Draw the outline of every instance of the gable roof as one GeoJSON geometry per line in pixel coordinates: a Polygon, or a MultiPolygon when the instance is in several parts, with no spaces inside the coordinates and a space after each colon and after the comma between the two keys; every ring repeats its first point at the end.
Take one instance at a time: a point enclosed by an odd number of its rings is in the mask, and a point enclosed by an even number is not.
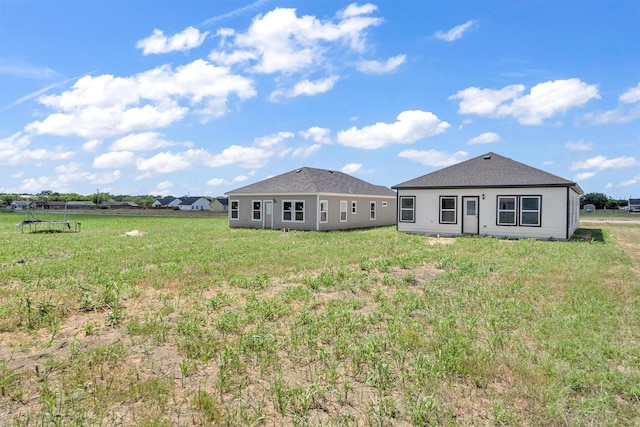
{"type": "Polygon", "coordinates": [[[394,189],[431,188],[467,188],[490,187],[572,187],[578,194],[583,194],[582,190],[576,183],[571,181],[491,152],[445,168],[393,186],[394,189]]]}
{"type": "Polygon", "coordinates": [[[630,198],[628,202],[629,205],[640,205],[640,199],[638,199],[630,198]]]}
{"type": "Polygon", "coordinates": [[[163,205],[167,205],[177,199],[175,198],[177,197],[170,196],[166,196],[164,197],[156,200],[156,201],[163,205]]]}
{"type": "Polygon", "coordinates": [[[203,199],[209,202],[208,199],[202,198],[204,197],[187,197],[181,198],[181,202],[180,205],[185,206],[193,205],[196,202],[201,199],[203,199]]]}
{"type": "Polygon", "coordinates": [[[304,167],[230,191],[224,194],[305,194],[318,194],[322,193],[339,194],[366,195],[395,197],[395,192],[387,187],[372,184],[344,173],[336,171],[304,167]]]}

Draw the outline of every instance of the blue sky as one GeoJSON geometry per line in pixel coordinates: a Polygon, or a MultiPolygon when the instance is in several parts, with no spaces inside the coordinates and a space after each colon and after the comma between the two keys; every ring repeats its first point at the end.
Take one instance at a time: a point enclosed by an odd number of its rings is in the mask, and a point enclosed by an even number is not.
{"type": "Polygon", "coordinates": [[[640,196],[640,1],[381,1],[353,3],[345,1],[134,0],[85,1],[0,0],[0,192],[35,193],[45,190],[91,194],[98,190],[114,194],[215,195],[304,166],[340,170],[375,184],[390,186],[491,151],[577,182],[585,192],[603,192],[615,199],[640,196]]]}

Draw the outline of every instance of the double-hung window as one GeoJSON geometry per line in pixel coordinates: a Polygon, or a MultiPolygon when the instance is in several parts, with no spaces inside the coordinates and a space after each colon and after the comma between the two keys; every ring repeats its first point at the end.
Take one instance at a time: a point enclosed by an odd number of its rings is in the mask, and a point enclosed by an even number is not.
{"type": "Polygon", "coordinates": [[[455,224],[457,221],[457,216],[456,205],[457,198],[454,196],[440,196],[440,223],[449,224],[455,224]]]}
{"type": "Polygon", "coordinates": [[[231,200],[230,203],[230,219],[234,220],[238,220],[239,218],[239,201],[237,200],[231,200]]]}
{"type": "Polygon", "coordinates": [[[520,225],[525,226],[540,226],[540,214],[541,196],[521,196],[520,201],[520,225]]]}
{"type": "Polygon", "coordinates": [[[340,203],[340,222],[346,222],[347,220],[347,201],[345,200],[341,200],[340,203]]]}
{"type": "Polygon", "coordinates": [[[517,198],[514,196],[498,196],[497,225],[516,225],[516,202],[517,198]]]}
{"type": "Polygon", "coordinates": [[[328,201],[326,200],[321,200],[319,205],[320,215],[320,223],[327,223],[328,221],[328,201]]]}
{"type": "Polygon", "coordinates": [[[286,200],[283,203],[283,207],[282,220],[286,222],[304,222],[304,201],[286,200]]]}
{"type": "Polygon", "coordinates": [[[399,222],[415,222],[415,196],[400,196],[400,203],[399,222]]]}
{"type": "Polygon", "coordinates": [[[255,200],[253,201],[252,202],[252,220],[256,221],[260,221],[262,218],[261,216],[262,212],[261,205],[261,201],[257,201],[255,200]]]}
{"type": "Polygon", "coordinates": [[[376,203],[375,201],[371,201],[370,204],[370,220],[375,220],[376,218],[376,203]]]}

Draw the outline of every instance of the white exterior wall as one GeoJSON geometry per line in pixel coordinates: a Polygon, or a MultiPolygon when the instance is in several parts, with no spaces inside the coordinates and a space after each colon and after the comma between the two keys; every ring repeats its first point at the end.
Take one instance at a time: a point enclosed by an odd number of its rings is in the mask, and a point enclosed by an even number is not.
{"type": "Polygon", "coordinates": [[[182,210],[210,210],[210,201],[204,198],[200,198],[190,205],[179,205],[179,209],[182,210]]]}
{"type": "MultiPolygon", "coordinates": [[[[497,188],[475,189],[422,189],[416,190],[398,189],[398,204],[400,208],[400,196],[415,196],[415,222],[398,222],[398,230],[403,232],[447,236],[462,235],[463,215],[462,196],[477,196],[479,201],[478,208],[478,234],[483,235],[490,235],[498,237],[548,239],[563,240],[567,238],[567,220],[568,216],[567,187],[545,188],[497,188]],[[534,196],[541,196],[540,208],[541,226],[511,226],[497,225],[497,196],[534,196]],[[441,196],[456,196],[456,224],[440,224],[439,218],[440,212],[439,205],[441,196]]],[[[578,226],[578,220],[569,229],[570,236],[578,226]]],[[[574,192],[569,190],[576,197],[580,197],[574,192]]]]}

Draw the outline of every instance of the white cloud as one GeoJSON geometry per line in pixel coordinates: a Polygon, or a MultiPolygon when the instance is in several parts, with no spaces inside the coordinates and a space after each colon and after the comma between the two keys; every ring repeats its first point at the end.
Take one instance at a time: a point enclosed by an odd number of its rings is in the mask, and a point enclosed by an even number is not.
{"type": "Polygon", "coordinates": [[[327,92],[332,89],[335,84],[340,78],[337,76],[330,76],[315,81],[307,80],[303,80],[297,83],[291,89],[279,89],[275,90],[270,94],[269,99],[272,102],[276,102],[283,97],[290,98],[304,95],[308,96],[312,96],[327,92]]]}
{"type": "Polygon", "coordinates": [[[282,131],[284,132],[279,132],[274,134],[256,138],[254,140],[254,145],[261,148],[272,148],[279,145],[286,139],[291,138],[295,136],[292,132],[282,131]]]}
{"type": "Polygon", "coordinates": [[[207,181],[207,185],[212,186],[218,186],[223,185],[227,182],[222,178],[213,178],[207,181]]]}
{"type": "Polygon", "coordinates": [[[247,181],[249,178],[249,176],[245,175],[240,175],[235,177],[231,180],[235,183],[239,183],[247,181]]]}
{"type": "Polygon", "coordinates": [[[81,147],[82,151],[89,152],[89,153],[94,152],[101,146],[102,142],[102,141],[97,139],[93,139],[84,143],[81,147]]]}
{"type": "Polygon", "coordinates": [[[166,196],[171,194],[173,186],[174,186],[173,182],[166,180],[157,183],[155,188],[149,192],[149,194],[166,196]]]}
{"type": "Polygon", "coordinates": [[[19,188],[19,192],[33,193],[37,193],[46,189],[58,192],[71,192],[80,183],[89,183],[97,185],[109,184],[118,181],[121,177],[121,172],[118,170],[100,173],[91,173],[80,170],[80,166],[74,162],[70,164],[56,167],[55,172],[59,175],[53,176],[42,176],[34,178],[28,178],[23,180],[19,188]]]}
{"type": "Polygon", "coordinates": [[[475,114],[495,118],[512,116],[522,124],[529,125],[540,125],[544,120],[560,113],[564,113],[570,109],[582,106],[592,99],[600,98],[597,85],[589,85],[576,78],[572,79],[549,81],[533,86],[528,94],[522,95],[525,88],[523,85],[511,85],[499,90],[483,89],[472,87],[460,91],[448,98],[460,100],[458,112],[462,114],[475,114]]]}
{"type": "Polygon", "coordinates": [[[627,156],[622,156],[615,158],[609,159],[601,155],[599,155],[583,161],[571,163],[570,170],[589,169],[594,169],[599,171],[607,169],[620,169],[630,167],[636,167],[640,166],[640,161],[639,161],[633,157],[627,156]]]}
{"type": "Polygon", "coordinates": [[[590,178],[596,175],[596,173],[594,172],[583,172],[585,173],[581,173],[577,174],[574,178],[574,181],[582,181],[590,178]]]}
{"type": "Polygon", "coordinates": [[[340,169],[341,172],[352,175],[357,173],[361,171],[363,166],[362,164],[358,163],[349,163],[345,165],[340,169]]]}
{"type": "Polygon", "coordinates": [[[294,8],[277,8],[255,18],[245,34],[232,31],[219,31],[218,35],[223,39],[221,49],[211,53],[209,59],[226,64],[251,61],[255,64],[250,68],[253,72],[266,74],[279,73],[292,73],[325,67],[328,61],[328,53],[333,48],[340,48],[346,44],[352,51],[363,52],[365,47],[365,29],[382,23],[382,19],[366,16],[376,11],[377,7],[369,3],[361,6],[353,4],[339,12],[333,19],[322,20],[310,15],[298,17],[294,8]]]}
{"type": "Polygon", "coordinates": [[[207,156],[204,162],[207,166],[214,167],[218,167],[231,165],[235,165],[246,168],[262,168],[273,154],[273,152],[261,148],[232,145],[221,152],[220,154],[207,156]]]}
{"type": "Polygon", "coordinates": [[[111,145],[110,150],[115,151],[148,151],[169,146],[173,144],[165,140],[162,134],[157,132],[143,132],[145,133],[131,134],[118,139],[111,145]]]}
{"type": "Polygon", "coordinates": [[[128,166],[133,164],[135,154],[130,151],[112,151],[114,152],[105,153],[98,156],[94,158],[93,165],[94,168],[120,168],[128,166]]]}
{"type": "Polygon", "coordinates": [[[467,143],[468,145],[481,144],[485,144],[494,143],[500,141],[500,137],[497,133],[491,132],[485,132],[475,137],[470,139],[467,143]]]}
{"type": "Polygon", "coordinates": [[[31,144],[31,136],[18,132],[6,138],[0,139],[0,158],[3,166],[16,166],[26,164],[31,164],[45,160],[50,161],[72,159],[76,153],[69,151],[65,151],[63,147],[59,146],[52,149],[36,148],[32,149],[28,148],[31,144]]]}
{"type": "Polygon", "coordinates": [[[243,101],[256,95],[252,80],[238,75],[231,74],[228,68],[215,66],[200,59],[174,69],[166,65],[129,77],[116,77],[108,75],[82,77],[68,90],[57,95],[46,95],[38,99],[41,104],[58,111],[39,121],[26,125],[25,130],[37,134],[50,134],[64,136],[76,135],[88,138],[99,138],[165,127],[184,118],[191,109],[178,103],[185,100],[199,114],[209,117],[219,117],[227,112],[228,97],[236,96],[243,101]]]}
{"type": "Polygon", "coordinates": [[[321,144],[314,144],[309,146],[303,147],[299,147],[293,150],[292,155],[293,158],[306,158],[310,157],[310,156],[321,148],[321,144]]]}
{"type": "Polygon", "coordinates": [[[434,113],[418,110],[408,110],[400,113],[397,117],[397,121],[393,123],[387,123],[379,122],[373,125],[363,127],[359,129],[354,127],[337,133],[337,141],[343,145],[348,146],[366,149],[374,149],[381,148],[387,145],[396,143],[403,144],[408,144],[424,138],[440,134],[445,131],[450,125],[446,122],[440,120],[434,113]]]}
{"type": "Polygon", "coordinates": [[[411,149],[409,150],[405,150],[399,153],[397,157],[408,159],[426,166],[437,167],[444,167],[459,163],[467,159],[468,153],[463,151],[458,151],[452,154],[432,149],[428,150],[415,150],[411,149]]]}
{"type": "Polygon", "coordinates": [[[634,87],[629,89],[625,92],[619,97],[619,102],[628,104],[640,102],[640,83],[639,83],[634,87]]]}
{"type": "Polygon", "coordinates": [[[143,55],[167,53],[175,51],[186,51],[198,47],[202,44],[209,33],[207,32],[202,33],[191,25],[181,32],[169,37],[165,36],[162,30],[154,29],[153,34],[146,38],[137,42],[136,47],[143,50],[143,55]]]}
{"type": "Polygon", "coordinates": [[[190,150],[189,151],[182,153],[161,152],[147,159],[140,158],[136,160],[136,166],[137,170],[151,174],[158,174],[175,172],[186,169],[191,166],[193,157],[197,157],[197,154],[190,150]]]}
{"type": "Polygon", "coordinates": [[[435,35],[437,39],[443,40],[449,42],[457,40],[461,38],[466,31],[474,25],[474,21],[470,20],[465,23],[454,27],[448,31],[445,32],[441,31],[437,31],[435,35]]]}
{"type": "Polygon", "coordinates": [[[315,142],[325,144],[331,144],[332,142],[330,135],[330,129],[315,126],[303,131],[298,132],[303,138],[312,140],[315,142]]]}
{"type": "Polygon", "coordinates": [[[629,186],[638,184],[638,182],[640,182],[638,179],[631,179],[629,180],[623,181],[618,185],[623,186],[629,186]]]}
{"type": "Polygon", "coordinates": [[[589,151],[593,150],[593,145],[588,143],[584,142],[584,140],[580,140],[576,142],[569,142],[565,143],[564,147],[569,150],[574,151],[589,151]]]}
{"type": "Polygon", "coordinates": [[[381,62],[373,60],[365,60],[359,61],[356,65],[357,70],[364,73],[371,74],[386,74],[395,71],[398,67],[404,63],[406,59],[406,55],[402,54],[389,58],[386,62],[381,62]]]}

